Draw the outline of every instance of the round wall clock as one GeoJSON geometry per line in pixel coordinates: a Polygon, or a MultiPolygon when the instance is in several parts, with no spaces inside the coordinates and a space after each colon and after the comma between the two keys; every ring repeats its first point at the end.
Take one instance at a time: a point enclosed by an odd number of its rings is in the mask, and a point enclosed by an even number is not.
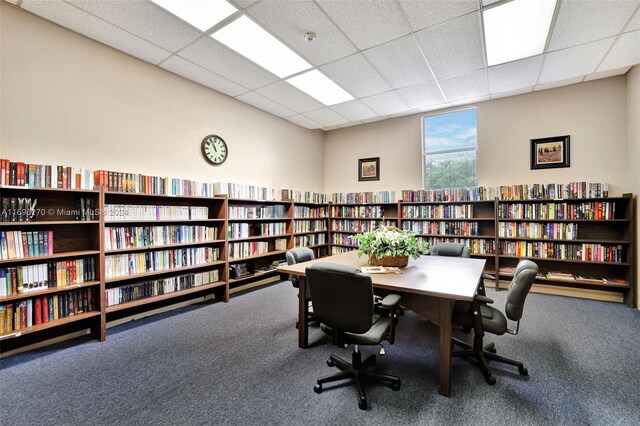
{"type": "Polygon", "coordinates": [[[206,160],[212,164],[216,165],[220,165],[227,159],[228,155],[228,150],[227,145],[224,140],[220,137],[212,134],[205,137],[202,142],[201,147],[202,153],[206,160]]]}

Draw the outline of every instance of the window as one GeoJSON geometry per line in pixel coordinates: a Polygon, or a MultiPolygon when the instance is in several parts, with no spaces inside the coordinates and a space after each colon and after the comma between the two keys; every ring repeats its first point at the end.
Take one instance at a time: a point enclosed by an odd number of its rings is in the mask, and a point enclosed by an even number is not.
{"type": "Polygon", "coordinates": [[[423,117],[423,180],[425,189],[435,189],[469,187],[477,186],[477,163],[476,159],[477,149],[476,107],[435,115],[430,115],[423,117]]]}

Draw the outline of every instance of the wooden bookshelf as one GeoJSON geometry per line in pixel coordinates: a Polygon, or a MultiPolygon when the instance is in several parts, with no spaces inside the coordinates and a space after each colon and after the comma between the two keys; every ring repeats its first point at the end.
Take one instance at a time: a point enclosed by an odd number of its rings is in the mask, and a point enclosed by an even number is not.
{"type": "Polygon", "coordinates": [[[294,202],[293,208],[294,220],[294,230],[293,247],[307,247],[312,249],[316,258],[327,256],[329,251],[329,203],[323,203],[294,202]]]}
{"type": "Polygon", "coordinates": [[[226,228],[227,202],[226,197],[175,196],[113,192],[105,191],[103,195],[105,208],[110,220],[102,219],[102,228],[104,236],[103,253],[106,308],[104,312],[107,321],[140,314],[158,307],[172,304],[188,296],[199,297],[211,294],[217,300],[229,302],[226,228]],[[157,219],[150,218],[154,211],[159,215],[157,219]],[[120,209],[123,216],[118,215],[120,209]]]}
{"type": "Polygon", "coordinates": [[[227,230],[228,246],[229,280],[230,293],[234,293],[261,285],[259,281],[276,274],[274,263],[278,264],[285,261],[285,252],[293,247],[294,226],[293,221],[293,203],[289,201],[255,200],[249,199],[229,198],[227,214],[228,220],[227,230]]]}
{"type": "Polygon", "coordinates": [[[396,201],[387,203],[330,203],[329,208],[329,234],[330,254],[336,254],[357,249],[357,244],[348,238],[351,236],[360,233],[373,231],[382,225],[393,226],[399,227],[399,205],[396,201]]]}
{"type": "Polygon", "coordinates": [[[2,341],[2,352],[9,352],[21,347],[79,330],[89,328],[93,336],[102,342],[105,338],[101,312],[104,308],[101,295],[103,288],[101,256],[101,224],[98,216],[101,208],[101,192],[97,190],[87,190],[1,186],[2,199],[8,200],[3,203],[1,229],[4,245],[7,249],[0,260],[4,288],[0,297],[0,315],[4,315],[0,337],[2,341]],[[9,309],[14,314],[7,318],[9,309]],[[12,208],[11,199],[15,200],[12,208]]]}
{"type": "Polygon", "coordinates": [[[535,284],[544,291],[544,287],[596,290],[600,293],[615,293],[630,307],[635,305],[635,294],[637,287],[634,272],[635,259],[633,199],[630,194],[620,197],[538,200],[498,200],[497,221],[499,256],[499,278],[508,279],[512,276],[510,268],[514,268],[520,258],[530,259],[538,264],[540,272],[535,284]]]}

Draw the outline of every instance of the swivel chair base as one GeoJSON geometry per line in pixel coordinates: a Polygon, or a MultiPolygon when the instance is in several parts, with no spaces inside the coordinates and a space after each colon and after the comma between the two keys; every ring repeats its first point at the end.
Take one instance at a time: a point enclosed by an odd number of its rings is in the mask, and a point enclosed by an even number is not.
{"type": "Polygon", "coordinates": [[[401,381],[399,377],[377,373],[366,370],[367,367],[375,365],[376,360],[375,355],[371,355],[363,362],[361,359],[361,355],[356,344],[356,348],[352,354],[352,362],[351,364],[341,358],[331,354],[326,364],[330,367],[337,366],[341,371],[338,373],[320,378],[314,386],[314,391],[320,394],[323,390],[322,384],[326,383],[348,379],[352,379],[358,391],[359,396],[358,407],[362,410],[367,410],[368,404],[363,384],[364,379],[370,379],[377,383],[389,384],[392,390],[396,391],[400,389],[401,381]]]}
{"type": "Polygon", "coordinates": [[[511,365],[518,367],[519,374],[526,376],[528,375],[528,370],[524,367],[523,363],[497,355],[495,345],[493,342],[488,344],[483,347],[482,344],[483,342],[481,337],[474,337],[474,344],[472,346],[456,338],[452,338],[453,343],[465,349],[463,350],[451,352],[453,357],[461,357],[465,358],[470,357],[474,357],[478,362],[482,374],[486,382],[490,385],[494,385],[496,382],[488,365],[488,360],[491,360],[511,365]]]}

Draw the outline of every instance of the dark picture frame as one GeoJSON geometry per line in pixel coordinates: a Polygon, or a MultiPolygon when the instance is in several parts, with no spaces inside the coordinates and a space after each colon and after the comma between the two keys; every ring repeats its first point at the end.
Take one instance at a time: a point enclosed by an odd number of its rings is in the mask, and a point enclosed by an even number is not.
{"type": "Polygon", "coordinates": [[[531,169],[544,169],[555,168],[570,167],[570,135],[559,136],[536,139],[531,139],[531,169]]]}
{"type": "Polygon", "coordinates": [[[358,181],[373,181],[380,180],[380,157],[374,157],[372,158],[358,159],[358,181]]]}

